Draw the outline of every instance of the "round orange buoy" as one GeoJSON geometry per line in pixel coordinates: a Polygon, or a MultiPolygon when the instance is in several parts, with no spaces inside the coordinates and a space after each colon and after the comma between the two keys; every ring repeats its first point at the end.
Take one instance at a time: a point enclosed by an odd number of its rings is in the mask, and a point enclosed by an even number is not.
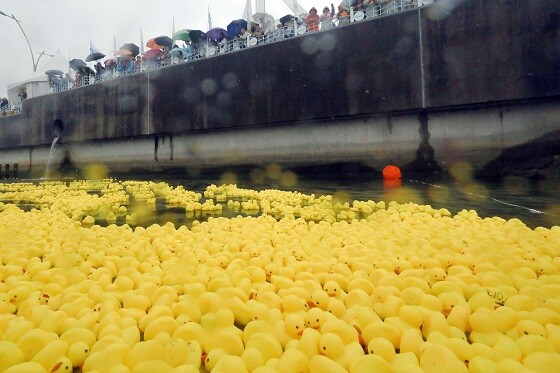
{"type": "Polygon", "coordinates": [[[383,176],[384,179],[391,180],[396,180],[401,178],[401,172],[399,168],[399,167],[393,165],[389,165],[384,168],[382,172],[383,176]]]}

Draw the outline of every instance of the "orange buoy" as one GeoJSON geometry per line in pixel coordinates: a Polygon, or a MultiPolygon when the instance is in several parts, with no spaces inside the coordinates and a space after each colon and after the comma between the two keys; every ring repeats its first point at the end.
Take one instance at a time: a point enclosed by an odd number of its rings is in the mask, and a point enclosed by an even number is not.
{"type": "Polygon", "coordinates": [[[389,165],[384,168],[382,172],[383,176],[384,179],[391,180],[396,180],[401,178],[401,171],[398,166],[391,165],[389,165]]]}

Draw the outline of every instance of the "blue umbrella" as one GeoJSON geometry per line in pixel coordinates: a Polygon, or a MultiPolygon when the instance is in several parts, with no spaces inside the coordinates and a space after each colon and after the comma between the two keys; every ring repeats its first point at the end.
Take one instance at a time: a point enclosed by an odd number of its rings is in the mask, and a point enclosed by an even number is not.
{"type": "Polygon", "coordinates": [[[206,33],[208,40],[219,42],[223,40],[228,35],[228,31],[222,28],[217,27],[211,29],[206,33]]]}
{"type": "Polygon", "coordinates": [[[241,30],[243,27],[246,31],[248,26],[248,25],[246,20],[242,19],[238,19],[231,22],[227,27],[228,38],[233,38],[241,34],[241,30]]]}

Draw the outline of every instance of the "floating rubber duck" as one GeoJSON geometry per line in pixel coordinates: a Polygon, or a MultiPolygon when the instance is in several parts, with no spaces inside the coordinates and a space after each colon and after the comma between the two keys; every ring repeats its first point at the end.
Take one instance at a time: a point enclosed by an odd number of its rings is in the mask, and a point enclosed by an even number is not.
{"type": "Polygon", "coordinates": [[[18,345],[13,342],[7,341],[0,341],[0,353],[2,358],[0,360],[0,371],[4,371],[10,367],[25,362],[25,355],[18,346],[18,345]]]}
{"type": "Polygon", "coordinates": [[[351,363],[359,357],[364,356],[364,352],[362,347],[358,342],[353,342],[347,345],[344,345],[343,341],[338,335],[331,333],[325,333],[320,337],[319,344],[319,352],[334,361],[347,370],[349,369],[351,363]]]}

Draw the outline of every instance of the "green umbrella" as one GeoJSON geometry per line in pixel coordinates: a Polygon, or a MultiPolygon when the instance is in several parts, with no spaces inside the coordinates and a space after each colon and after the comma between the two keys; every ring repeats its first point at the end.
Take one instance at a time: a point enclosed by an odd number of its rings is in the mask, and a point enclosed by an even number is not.
{"type": "Polygon", "coordinates": [[[191,41],[191,40],[189,36],[189,29],[181,29],[173,34],[173,40],[178,40],[187,41],[185,42],[191,41]]]}

